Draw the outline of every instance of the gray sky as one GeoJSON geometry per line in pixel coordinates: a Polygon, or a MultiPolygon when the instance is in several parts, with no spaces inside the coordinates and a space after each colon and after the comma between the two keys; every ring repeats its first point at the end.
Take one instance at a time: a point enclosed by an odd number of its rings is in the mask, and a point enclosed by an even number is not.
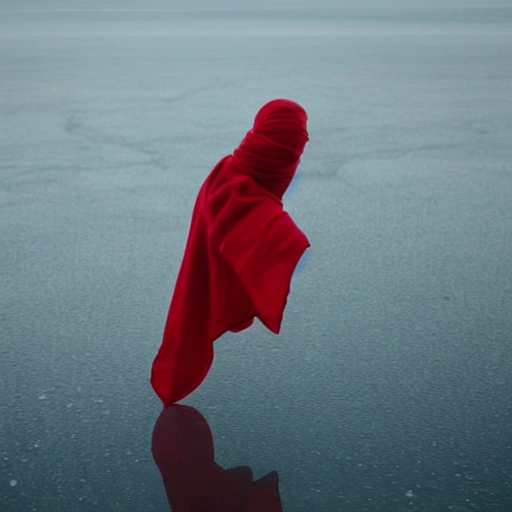
{"type": "MultiPolygon", "coordinates": [[[[277,8],[294,7],[310,7],[314,6],[320,8],[331,7],[384,7],[382,0],[248,0],[191,0],[187,1],[167,0],[125,0],[121,3],[117,0],[93,0],[85,3],[81,0],[0,0],[0,9],[45,8],[70,8],[91,9],[95,8],[112,9],[128,9],[139,8],[143,9],[160,8],[180,8],[200,9],[229,8],[264,8],[273,7],[277,8]]],[[[506,0],[391,0],[386,3],[386,7],[406,7],[410,9],[440,7],[450,8],[455,7],[510,7],[510,3],[506,0]]]]}

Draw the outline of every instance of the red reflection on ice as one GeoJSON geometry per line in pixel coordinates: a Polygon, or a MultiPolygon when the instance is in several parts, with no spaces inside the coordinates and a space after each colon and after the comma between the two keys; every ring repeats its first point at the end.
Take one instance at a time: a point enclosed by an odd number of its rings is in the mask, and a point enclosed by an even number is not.
{"type": "Polygon", "coordinates": [[[202,415],[191,406],[174,405],[163,410],[156,423],[152,439],[152,449],[153,457],[160,470],[169,502],[173,512],[283,512],[278,489],[278,474],[274,471],[254,482],[251,468],[245,466],[229,469],[224,469],[215,463],[213,438],[208,424],[202,415]]]}

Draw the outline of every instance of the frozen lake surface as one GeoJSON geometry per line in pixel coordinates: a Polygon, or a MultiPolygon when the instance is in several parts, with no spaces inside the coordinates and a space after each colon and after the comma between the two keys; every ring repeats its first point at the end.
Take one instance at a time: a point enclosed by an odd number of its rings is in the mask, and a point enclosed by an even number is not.
{"type": "Polygon", "coordinates": [[[294,280],[281,335],[276,337],[260,326],[217,340],[215,364],[203,385],[185,401],[207,420],[215,445],[215,461],[223,468],[250,466],[256,479],[277,470],[284,512],[512,511],[512,9],[504,2],[454,1],[428,7],[334,7],[338,2],[260,2],[258,10],[230,2],[193,2],[178,10],[163,2],[128,2],[121,11],[113,1],[72,10],[66,2],[0,2],[0,511],[168,511],[163,481],[151,455],[151,436],[162,407],[149,385],[149,367],[157,351],[197,189],[214,163],[237,146],[261,104],[274,97],[286,96],[303,104],[309,114],[310,139],[294,186],[284,204],[312,242],[307,263],[294,280]]]}

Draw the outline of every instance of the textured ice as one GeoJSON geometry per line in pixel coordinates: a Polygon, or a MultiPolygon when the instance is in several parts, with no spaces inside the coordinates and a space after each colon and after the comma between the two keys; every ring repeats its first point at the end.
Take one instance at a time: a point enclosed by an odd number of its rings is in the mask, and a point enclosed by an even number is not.
{"type": "Polygon", "coordinates": [[[90,2],[0,2],[0,475],[23,475],[23,494],[9,476],[0,481],[0,510],[164,511],[166,505],[160,477],[152,464],[148,443],[160,406],[148,384],[149,368],[159,342],[197,188],[212,165],[238,144],[258,107],[271,97],[288,96],[302,103],[309,113],[310,137],[295,188],[284,203],[311,241],[308,260],[294,280],[281,335],[276,338],[259,326],[218,341],[213,372],[189,401],[208,419],[216,441],[216,458],[225,468],[247,463],[260,474],[278,470],[284,510],[297,512],[437,510],[512,510],[511,448],[512,174],[512,70],[509,56],[512,43],[512,14],[509,2],[472,0],[421,2],[260,1],[258,5],[234,1],[173,3],[161,1],[90,2]]]}

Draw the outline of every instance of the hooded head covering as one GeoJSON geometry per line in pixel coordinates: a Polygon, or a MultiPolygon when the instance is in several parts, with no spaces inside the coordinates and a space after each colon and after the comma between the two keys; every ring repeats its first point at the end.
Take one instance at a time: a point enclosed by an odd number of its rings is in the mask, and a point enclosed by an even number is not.
{"type": "Polygon", "coordinates": [[[250,175],[257,182],[281,199],[292,179],[299,164],[306,143],[309,139],[307,129],[307,115],[304,109],[298,104],[292,101],[283,99],[277,99],[269,102],[260,109],[255,118],[253,127],[247,134],[233,154],[232,167],[236,171],[250,175]]]}
{"type": "Polygon", "coordinates": [[[296,170],[308,136],[306,126],[307,117],[303,107],[289,100],[279,99],[265,104],[257,114],[253,126],[234,153],[223,158],[212,170],[201,187],[194,208],[186,248],[169,309],[161,346],[153,363],[151,381],[153,387],[166,406],[184,398],[201,384],[213,362],[213,342],[228,330],[236,332],[249,327],[256,316],[274,333],[279,333],[293,272],[298,261],[309,244],[306,237],[283,208],[281,199],[296,170]]]}

